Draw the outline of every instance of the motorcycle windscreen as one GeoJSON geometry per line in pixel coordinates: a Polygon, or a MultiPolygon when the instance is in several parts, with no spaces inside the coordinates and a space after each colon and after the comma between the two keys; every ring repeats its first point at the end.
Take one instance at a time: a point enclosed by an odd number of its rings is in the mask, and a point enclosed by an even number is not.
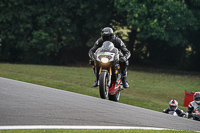
{"type": "Polygon", "coordinates": [[[175,116],[177,116],[177,113],[174,111],[170,111],[167,113],[175,116]]]}
{"type": "Polygon", "coordinates": [[[198,105],[197,110],[196,108],[195,112],[200,112],[200,105],[198,105]]]}
{"type": "Polygon", "coordinates": [[[104,42],[104,43],[101,48],[98,52],[113,52],[114,46],[114,44],[108,41],[104,42]]]}

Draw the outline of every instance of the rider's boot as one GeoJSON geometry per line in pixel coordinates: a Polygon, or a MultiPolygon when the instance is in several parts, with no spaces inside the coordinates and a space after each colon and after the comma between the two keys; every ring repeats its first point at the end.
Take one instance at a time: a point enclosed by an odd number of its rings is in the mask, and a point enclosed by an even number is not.
{"type": "MultiPolygon", "coordinates": [[[[98,86],[97,77],[93,85],[93,87],[97,87],[98,86]]],[[[96,76],[96,72],[94,70],[95,78],[96,76]]]]}
{"type": "Polygon", "coordinates": [[[97,83],[96,79],[93,85],[93,87],[97,87],[98,85],[98,81],[97,83]]]}
{"type": "Polygon", "coordinates": [[[122,83],[124,88],[128,88],[129,86],[128,82],[127,81],[127,73],[122,73],[122,83]]]}

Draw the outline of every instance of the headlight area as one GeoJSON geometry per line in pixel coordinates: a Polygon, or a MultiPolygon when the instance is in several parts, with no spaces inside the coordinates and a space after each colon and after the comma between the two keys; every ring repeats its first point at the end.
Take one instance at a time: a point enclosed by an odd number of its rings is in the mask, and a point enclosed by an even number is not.
{"type": "Polygon", "coordinates": [[[101,60],[102,63],[108,63],[109,59],[106,57],[102,57],[101,60]]]}

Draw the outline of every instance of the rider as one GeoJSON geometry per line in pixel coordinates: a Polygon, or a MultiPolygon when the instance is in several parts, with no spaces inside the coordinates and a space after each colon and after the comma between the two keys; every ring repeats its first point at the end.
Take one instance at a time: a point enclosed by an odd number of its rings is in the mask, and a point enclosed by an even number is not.
{"type": "MultiPolygon", "coordinates": [[[[119,38],[115,36],[113,31],[112,28],[108,27],[106,27],[102,30],[101,34],[101,38],[100,38],[96,41],[94,45],[89,51],[89,56],[93,61],[94,57],[94,54],[97,49],[102,46],[105,41],[111,41],[118,50],[122,52],[123,56],[120,56],[119,62],[121,71],[122,73],[122,80],[123,86],[124,88],[128,88],[129,86],[127,82],[127,67],[129,64],[128,59],[129,59],[131,55],[129,50],[127,49],[125,45],[120,38],[119,38]]],[[[95,84],[94,82],[93,87],[97,87],[98,86],[98,82],[96,77],[95,84]]],[[[94,74],[97,76],[95,72],[94,70],[94,74]]]]}
{"type": "Polygon", "coordinates": [[[185,114],[182,109],[181,111],[178,107],[178,102],[175,100],[171,100],[169,103],[169,108],[163,110],[163,113],[168,113],[170,111],[174,111],[178,114],[176,115],[183,117],[185,114]]]}
{"type": "Polygon", "coordinates": [[[188,118],[192,117],[192,112],[193,112],[197,109],[200,104],[200,92],[195,92],[194,97],[194,101],[190,102],[188,106],[188,112],[186,113],[186,117],[188,117],[188,118]]]}

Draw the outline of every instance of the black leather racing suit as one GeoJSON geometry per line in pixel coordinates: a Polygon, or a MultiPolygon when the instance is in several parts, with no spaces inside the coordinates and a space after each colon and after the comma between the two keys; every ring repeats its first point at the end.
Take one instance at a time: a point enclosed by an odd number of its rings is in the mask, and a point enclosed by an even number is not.
{"type": "MultiPolygon", "coordinates": [[[[121,51],[123,55],[120,56],[123,56],[127,59],[126,62],[119,62],[121,70],[122,73],[126,73],[127,71],[127,67],[129,64],[128,59],[129,59],[131,55],[129,50],[127,49],[125,45],[120,38],[119,38],[115,36],[111,39],[113,40],[109,40],[114,44],[115,48],[116,48],[120,51],[121,51]]],[[[93,47],[89,50],[89,54],[90,58],[92,58],[96,50],[103,45],[104,42],[102,38],[99,38],[95,43],[93,47]]]]}

